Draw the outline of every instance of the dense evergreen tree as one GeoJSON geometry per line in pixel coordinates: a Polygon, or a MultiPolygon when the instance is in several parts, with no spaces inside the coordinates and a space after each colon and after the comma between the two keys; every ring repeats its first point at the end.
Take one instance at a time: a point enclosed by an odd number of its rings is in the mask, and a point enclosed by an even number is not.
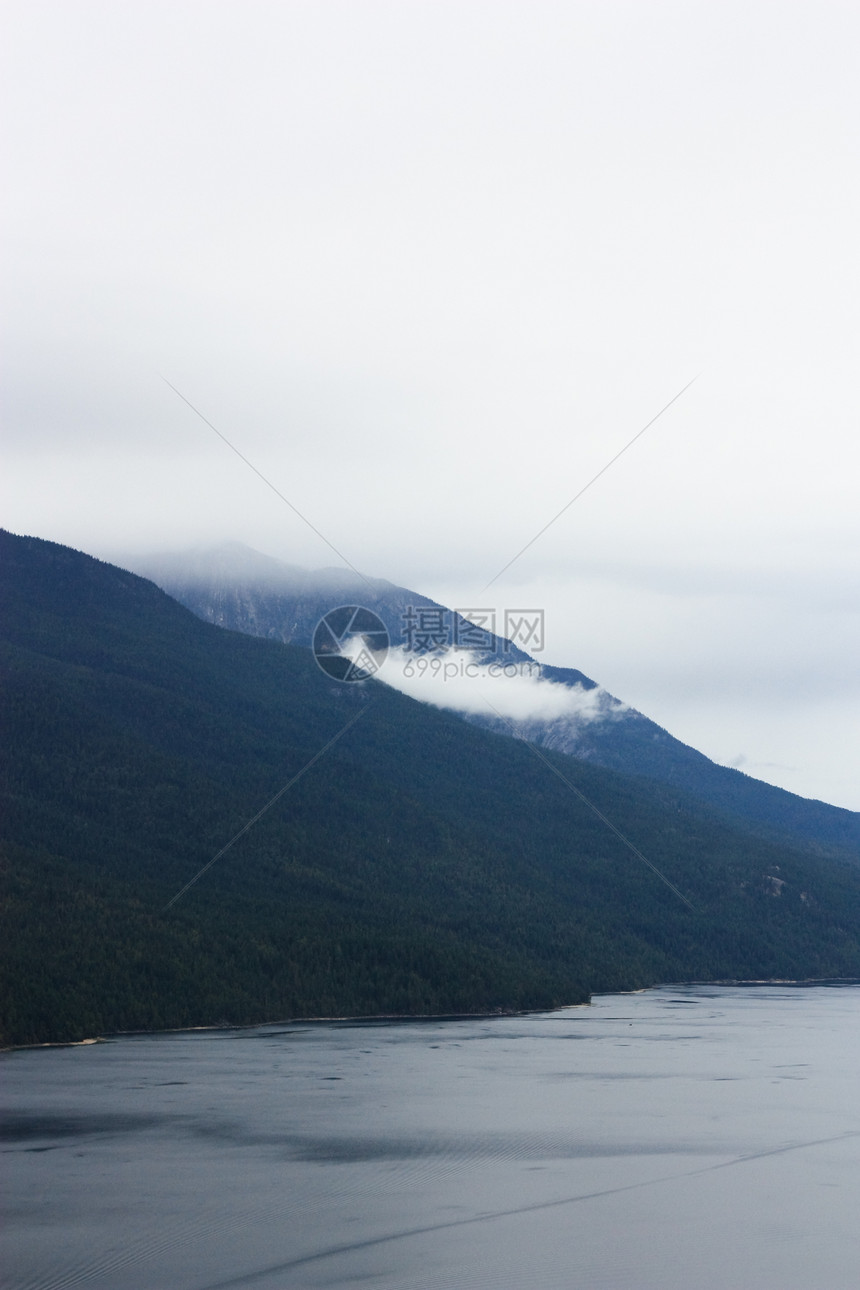
{"type": "Polygon", "coordinates": [[[860,872],[848,859],[762,840],[668,788],[548,753],[549,760],[683,892],[692,909],[647,868],[527,745],[492,734],[370,682],[349,686],[327,680],[306,650],[221,630],[203,623],[147,581],[52,543],[0,534],[4,769],[5,969],[3,1036],[11,1043],[72,1039],[105,1031],[327,1015],[480,1011],[544,1007],[584,1000],[590,991],[636,987],[667,979],[860,976],[860,872]],[[355,716],[355,724],[172,906],[174,895],[355,716]]]}

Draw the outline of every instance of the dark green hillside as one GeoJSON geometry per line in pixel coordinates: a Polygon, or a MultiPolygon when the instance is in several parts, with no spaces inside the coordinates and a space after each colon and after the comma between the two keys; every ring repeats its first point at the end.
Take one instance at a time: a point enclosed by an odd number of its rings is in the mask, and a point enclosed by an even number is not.
{"type": "MultiPolygon", "coordinates": [[[[415,592],[380,579],[366,579],[346,569],[304,570],[260,554],[236,542],[218,547],[181,553],[131,557],[130,569],[150,579],[205,621],[257,636],[310,647],[315,625],[329,609],[356,601],[373,609],[387,626],[393,642],[412,648],[416,641],[404,630],[407,622],[415,623],[414,607],[438,611],[449,640],[455,621],[462,632],[464,621],[453,612],[415,592]]],[[[523,721],[515,733],[538,744],[623,774],[642,776],[690,795],[705,809],[721,813],[728,821],[782,843],[796,844],[860,862],[860,814],[796,795],[714,762],[677,739],[641,713],[627,707],[622,719],[593,720],[585,724],[563,719],[523,721]]],[[[469,631],[470,646],[486,661],[493,658],[503,662],[528,662],[530,656],[509,641],[473,627],[469,631]]],[[[546,680],[593,690],[597,683],[576,670],[531,661],[546,680]]],[[[489,711],[468,717],[472,723],[508,736],[513,730],[489,711]]]]}
{"type": "Polygon", "coordinates": [[[589,992],[681,978],[860,975],[860,877],[855,869],[759,840],[693,807],[678,794],[556,754],[552,760],[695,904],[693,912],[626,848],[524,744],[481,730],[374,684],[343,686],[325,679],[306,650],[212,628],[143,579],[54,544],[0,534],[4,772],[4,1037],[8,1043],[73,1038],[102,1031],[352,1013],[473,1011],[547,1006],[584,999],[589,992]],[[178,903],[165,910],[171,897],[356,714],[360,719],[178,903]]]}

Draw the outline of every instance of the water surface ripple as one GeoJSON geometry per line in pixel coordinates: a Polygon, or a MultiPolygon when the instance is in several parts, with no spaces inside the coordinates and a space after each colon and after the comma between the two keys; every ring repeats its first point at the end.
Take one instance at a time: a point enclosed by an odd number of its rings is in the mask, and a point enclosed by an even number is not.
{"type": "Polygon", "coordinates": [[[386,1023],[331,1023],[117,1038],[91,1046],[20,1051],[3,1055],[1,1142],[5,1202],[3,1286],[13,1290],[225,1290],[229,1287],[349,1287],[364,1282],[410,1290],[562,1290],[729,1290],[854,1290],[860,1279],[855,1227],[860,1193],[860,1111],[855,1106],[860,1054],[860,986],[690,987],[595,998],[594,1006],[525,1017],[386,1023]]]}

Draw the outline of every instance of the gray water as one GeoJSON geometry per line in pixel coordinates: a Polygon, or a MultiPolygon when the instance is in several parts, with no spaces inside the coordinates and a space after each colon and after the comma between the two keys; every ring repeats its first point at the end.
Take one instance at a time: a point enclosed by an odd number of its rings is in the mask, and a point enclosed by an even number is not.
{"type": "Polygon", "coordinates": [[[16,1290],[193,1290],[376,1286],[420,1290],[572,1290],[843,1290],[860,1286],[860,1102],[860,987],[663,987],[643,994],[596,997],[593,1006],[525,1017],[378,1024],[332,1023],[118,1038],[96,1045],[9,1053],[2,1059],[4,1224],[3,1284],[16,1290]]]}

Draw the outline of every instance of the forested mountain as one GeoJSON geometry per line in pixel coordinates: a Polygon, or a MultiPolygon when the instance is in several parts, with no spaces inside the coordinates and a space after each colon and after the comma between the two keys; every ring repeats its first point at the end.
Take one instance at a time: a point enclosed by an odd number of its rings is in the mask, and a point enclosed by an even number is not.
{"type": "MultiPolygon", "coordinates": [[[[451,635],[469,639],[480,661],[533,662],[545,679],[591,691],[597,683],[576,669],[541,665],[516,645],[486,631],[462,631],[463,623],[452,611],[415,592],[379,579],[365,579],[347,569],[304,570],[267,557],[236,542],[213,548],[129,559],[127,565],[155,582],[205,621],[254,635],[309,646],[316,623],[329,609],[354,599],[371,608],[383,619],[394,643],[415,644],[415,637],[407,635],[410,608],[444,611],[451,635]]],[[[586,721],[576,716],[520,721],[517,733],[532,742],[623,773],[639,775],[685,790],[708,806],[774,837],[804,840],[860,859],[860,813],[801,797],[714,762],[677,739],[637,710],[619,704],[604,691],[603,717],[586,721]]],[[[469,716],[471,722],[509,736],[510,725],[490,714],[469,716]]]]}
{"type": "Polygon", "coordinates": [[[551,1006],[586,999],[590,991],[636,987],[672,979],[860,976],[860,871],[846,863],[753,836],[677,791],[495,735],[372,682],[342,686],[323,675],[308,650],[207,625],[144,579],[61,546],[3,533],[0,537],[2,604],[4,958],[3,1034],[7,1043],[71,1039],[106,1031],[328,1015],[481,1011],[551,1006]],[[289,787],[180,899],[179,891],[289,783],[289,787]],[[642,853],[636,856],[579,795],[585,796],[642,853]]]}

